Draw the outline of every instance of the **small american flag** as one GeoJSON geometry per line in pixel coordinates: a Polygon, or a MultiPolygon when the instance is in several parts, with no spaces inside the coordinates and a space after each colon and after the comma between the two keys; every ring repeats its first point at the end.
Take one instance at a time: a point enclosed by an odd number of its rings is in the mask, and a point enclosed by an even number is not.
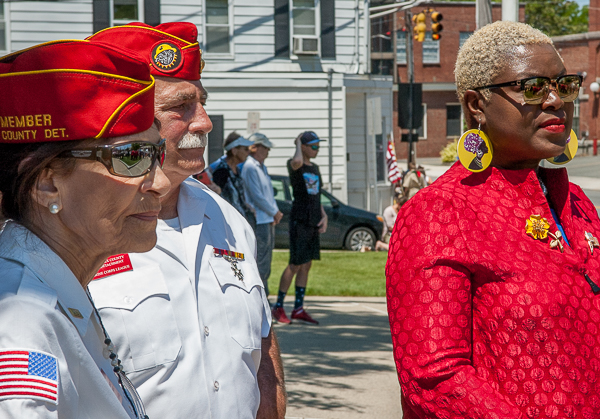
{"type": "Polygon", "coordinates": [[[0,400],[6,399],[21,398],[34,399],[58,404],[58,361],[54,356],[39,352],[17,349],[10,349],[8,350],[0,350],[0,400]]]}
{"type": "Polygon", "coordinates": [[[387,146],[386,155],[386,159],[388,170],[388,177],[391,183],[397,183],[401,178],[401,173],[399,168],[398,168],[394,146],[393,139],[391,136],[387,146]]]}

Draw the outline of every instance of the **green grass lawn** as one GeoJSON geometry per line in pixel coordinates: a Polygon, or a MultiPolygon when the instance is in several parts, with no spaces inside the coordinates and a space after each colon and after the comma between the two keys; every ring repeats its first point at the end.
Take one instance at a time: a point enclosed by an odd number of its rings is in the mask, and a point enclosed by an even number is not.
{"type": "MultiPolygon", "coordinates": [[[[313,262],[309,275],[309,279],[306,294],[324,296],[385,296],[385,265],[387,256],[387,252],[368,252],[364,253],[354,252],[337,252],[331,253],[321,251],[321,260],[313,262]]],[[[281,274],[287,265],[289,258],[289,251],[274,251],[271,274],[269,280],[269,287],[271,295],[276,295],[279,287],[279,282],[281,274]]],[[[294,282],[288,293],[294,294],[294,282]]]]}

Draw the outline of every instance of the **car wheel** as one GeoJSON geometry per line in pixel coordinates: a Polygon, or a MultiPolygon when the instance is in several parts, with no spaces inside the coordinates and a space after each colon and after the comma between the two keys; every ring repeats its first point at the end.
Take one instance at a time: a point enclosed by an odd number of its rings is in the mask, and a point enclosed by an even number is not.
{"type": "Polygon", "coordinates": [[[345,248],[349,250],[356,251],[360,251],[363,246],[368,247],[374,250],[376,241],[375,235],[372,230],[367,227],[358,227],[351,230],[348,234],[345,241],[345,248]]]}

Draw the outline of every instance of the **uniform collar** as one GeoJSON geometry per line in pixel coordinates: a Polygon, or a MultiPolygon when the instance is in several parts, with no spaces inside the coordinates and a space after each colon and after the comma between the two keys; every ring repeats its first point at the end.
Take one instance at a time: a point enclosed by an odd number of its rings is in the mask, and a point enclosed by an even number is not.
{"type": "Polygon", "coordinates": [[[3,250],[2,257],[6,259],[13,260],[25,266],[35,274],[38,279],[56,292],[61,307],[82,336],[86,334],[88,323],[93,309],[84,289],[64,261],[39,238],[32,232],[15,222],[8,222],[4,230],[0,235],[0,246],[3,250]]]}
{"type": "Polygon", "coordinates": [[[157,243],[157,247],[174,257],[188,269],[193,272],[196,260],[196,250],[201,231],[205,220],[205,212],[207,201],[211,197],[206,193],[204,199],[198,197],[198,189],[203,190],[203,185],[199,182],[192,178],[187,178],[180,186],[177,207],[178,216],[186,250],[185,258],[180,255],[176,255],[177,249],[171,248],[169,240],[161,240],[164,234],[157,228],[157,232],[159,239],[157,243]]]}

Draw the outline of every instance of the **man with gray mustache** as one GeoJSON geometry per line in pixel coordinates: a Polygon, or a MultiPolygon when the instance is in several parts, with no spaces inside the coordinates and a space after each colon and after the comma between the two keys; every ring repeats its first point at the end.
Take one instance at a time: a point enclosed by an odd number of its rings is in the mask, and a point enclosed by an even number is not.
{"type": "Polygon", "coordinates": [[[203,64],[197,41],[197,27],[190,23],[169,23],[153,27],[139,22],[104,30],[88,38],[92,42],[110,43],[134,50],[147,59],[156,80],[155,95],[155,116],[160,123],[160,133],[166,139],[167,151],[163,170],[173,187],[162,200],[157,231],[158,243],[152,251],[142,254],[116,255],[98,274],[89,287],[103,322],[112,340],[119,349],[124,369],[138,390],[150,418],[189,418],[284,419],[286,399],[279,348],[272,331],[270,309],[256,263],[256,241],[252,229],[238,211],[191,176],[201,172],[205,165],[203,156],[212,124],[204,108],[208,96],[199,79],[203,64]]]}

